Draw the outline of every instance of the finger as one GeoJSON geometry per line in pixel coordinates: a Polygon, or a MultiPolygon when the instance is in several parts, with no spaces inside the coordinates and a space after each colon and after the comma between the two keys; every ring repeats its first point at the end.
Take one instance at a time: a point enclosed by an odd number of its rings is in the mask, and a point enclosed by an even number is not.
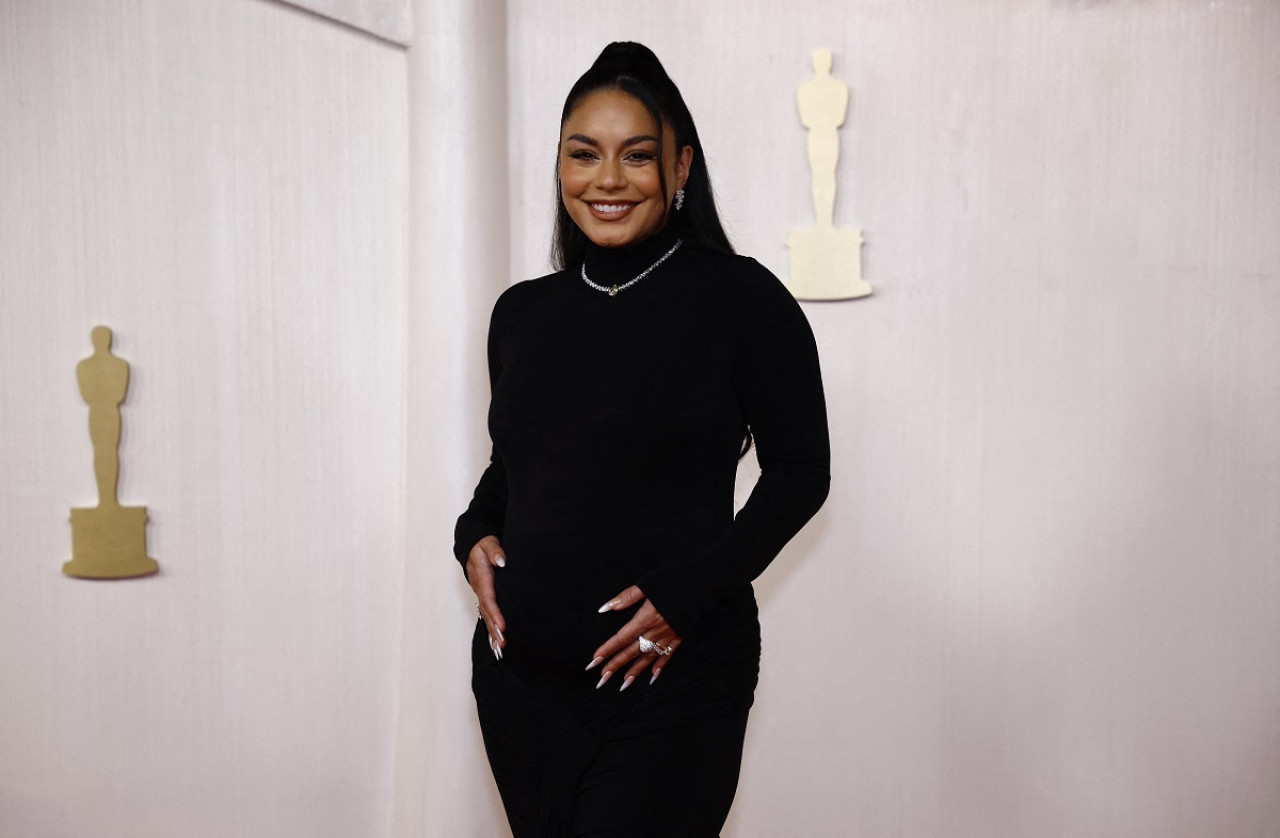
{"type": "MultiPolygon", "coordinates": [[[[615,657],[626,650],[629,646],[634,648],[635,653],[638,654],[637,637],[645,631],[645,624],[633,617],[593,653],[593,659],[586,669],[590,670],[601,663],[615,657]]],[[[609,666],[610,671],[616,671],[617,666],[609,666]]]]}
{"type": "Polygon", "coordinates": [[[650,666],[653,655],[647,655],[641,654],[635,659],[627,669],[619,691],[627,689],[641,673],[642,673],[650,666]]]}
{"type": "Polygon", "coordinates": [[[593,653],[593,660],[585,667],[589,670],[633,646],[641,635],[666,647],[679,638],[649,602],[645,602],[631,619],[593,653]]]}
{"type": "Polygon", "coordinates": [[[482,557],[473,557],[470,567],[469,577],[481,617],[485,622],[491,637],[495,639],[500,647],[505,646],[505,621],[497,602],[494,581],[494,570],[482,557]]]}
{"type": "Polygon", "coordinates": [[[596,686],[596,689],[602,688],[612,675],[625,667],[633,660],[640,655],[638,644],[633,642],[628,646],[623,648],[611,657],[604,665],[600,679],[596,686]]]}
{"type": "MultiPolygon", "coordinates": [[[[665,655],[654,652],[639,652],[639,642],[635,643],[636,656],[627,669],[619,692],[630,686],[639,675],[652,666],[654,672],[649,684],[654,682],[680,643],[679,637],[671,638],[671,643],[665,646],[668,650],[665,655]]],[[[666,645],[655,639],[654,643],[660,646],[666,645]]],[[[614,671],[622,671],[620,666],[614,671]]]]}
{"type": "Polygon", "coordinates": [[[614,598],[607,602],[598,609],[598,613],[604,613],[610,611],[623,610],[632,606],[643,599],[644,595],[641,589],[636,586],[631,586],[614,598]]]}
{"type": "Polygon", "coordinates": [[[502,649],[505,645],[505,638],[502,631],[496,623],[493,617],[477,604],[477,608],[479,615],[485,626],[490,647],[496,659],[502,660],[503,656],[502,649]]]}
{"type": "Polygon", "coordinates": [[[670,651],[667,655],[655,655],[651,669],[652,675],[649,682],[650,686],[655,682],[665,667],[669,664],[672,657],[682,642],[677,636],[669,645],[670,651]]]}
{"type": "Polygon", "coordinates": [[[487,599],[480,602],[481,615],[488,628],[490,634],[497,642],[500,647],[506,646],[505,631],[506,627],[504,618],[494,598],[491,594],[487,599]]]}

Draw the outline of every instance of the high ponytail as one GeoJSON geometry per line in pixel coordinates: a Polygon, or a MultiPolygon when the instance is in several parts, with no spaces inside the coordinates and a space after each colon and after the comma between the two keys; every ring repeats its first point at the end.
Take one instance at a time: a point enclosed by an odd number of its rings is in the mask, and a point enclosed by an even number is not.
{"type": "MultiPolygon", "coordinates": [[[[663,127],[669,125],[673,130],[676,149],[665,149],[665,142],[659,145],[659,170],[665,195],[666,191],[663,157],[687,145],[694,151],[685,187],[684,207],[679,210],[668,208],[668,223],[686,242],[702,244],[727,253],[734,252],[722,225],[716,208],[704,153],[694,122],[678,88],[668,75],[655,54],[645,46],[631,42],[615,42],[607,46],[593,64],[574,84],[565,100],[560,123],[562,127],[579,104],[589,95],[602,90],[617,90],[631,95],[644,105],[657,124],[659,137],[663,136],[663,127]]],[[[557,161],[555,199],[555,223],[551,247],[551,262],[557,270],[578,264],[585,255],[587,238],[570,217],[561,197],[557,161]]]]}

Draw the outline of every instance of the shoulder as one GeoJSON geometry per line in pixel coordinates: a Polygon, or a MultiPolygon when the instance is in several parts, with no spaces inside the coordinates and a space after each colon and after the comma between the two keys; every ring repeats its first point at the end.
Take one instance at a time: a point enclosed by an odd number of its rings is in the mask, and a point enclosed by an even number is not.
{"type": "Polygon", "coordinates": [[[555,305],[558,298],[562,296],[571,285],[572,275],[570,271],[561,271],[539,277],[520,281],[504,290],[496,300],[493,310],[493,317],[495,321],[501,318],[521,315],[549,305],[555,305]]]}
{"type": "Polygon", "coordinates": [[[726,253],[706,247],[698,247],[694,251],[699,264],[699,274],[704,277],[706,289],[714,296],[729,303],[740,320],[750,324],[758,324],[762,321],[780,320],[801,323],[807,328],[807,321],[799,304],[780,279],[767,268],[750,256],[726,253]]]}

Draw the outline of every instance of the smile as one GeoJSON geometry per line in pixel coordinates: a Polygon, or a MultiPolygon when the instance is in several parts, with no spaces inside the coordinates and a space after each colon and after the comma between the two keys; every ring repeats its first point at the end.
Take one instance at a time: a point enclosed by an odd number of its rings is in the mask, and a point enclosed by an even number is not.
{"type": "Polygon", "coordinates": [[[631,209],[636,204],[630,203],[615,203],[587,202],[591,209],[597,213],[607,215],[611,215],[623,213],[631,209]]]}

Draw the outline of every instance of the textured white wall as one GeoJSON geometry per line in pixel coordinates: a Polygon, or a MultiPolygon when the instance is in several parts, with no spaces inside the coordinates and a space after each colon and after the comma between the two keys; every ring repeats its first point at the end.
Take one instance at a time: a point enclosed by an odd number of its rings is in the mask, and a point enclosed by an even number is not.
{"type": "Polygon", "coordinates": [[[410,0],[280,0],[353,27],[398,44],[407,45],[412,41],[413,23],[410,0]]]}
{"type": "Polygon", "coordinates": [[[405,52],[273,2],[81,1],[0,3],[0,525],[0,684],[0,834],[20,836],[489,836],[503,829],[470,707],[466,653],[471,601],[447,553],[449,529],[483,457],[483,335],[490,302],[507,282],[544,271],[556,120],[566,87],[610,38],[639,38],[658,49],[697,114],[731,231],[742,250],[783,271],[785,230],[810,222],[803,135],[791,104],[813,46],[828,45],[854,97],[844,140],[837,222],[865,227],[870,300],[806,307],[822,347],[835,437],[835,486],[827,508],[762,581],[766,659],[731,836],[1165,837],[1273,835],[1280,823],[1280,428],[1280,196],[1279,8],[1243,0],[836,2],[593,5],[417,0],[415,48],[405,52]],[[126,413],[121,499],[150,506],[159,578],[101,585],[60,577],[70,546],[67,506],[93,502],[91,454],[73,372],[96,322],[110,323],[135,374],[126,413]]]}
{"type": "Polygon", "coordinates": [[[505,818],[485,760],[470,685],[470,639],[475,623],[474,599],[452,554],[453,524],[471,496],[480,463],[488,458],[486,340],[490,307],[509,279],[506,199],[510,191],[505,162],[505,4],[496,0],[415,0],[414,15],[421,36],[409,54],[411,133],[411,282],[407,304],[410,319],[405,548],[401,683],[396,744],[395,799],[391,834],[397,838],[501,835],[506,831],[505,818]]]}
{"type": "Polygon", "coordinates": [[[866,273],[877,295],[854,303],[805,305],[821,344],[834,436],[834,488],[826,509],[759,583],[765,629],[763,672],[740,792],[726,835],[746,837],[879,835],[964,838],[1272,836],[1280,827],[1280,331],[1280,6],[1270,3],[1163,0],[1156,2],[745,2],[580,7],[570,2],[510,5],[510,161],[513,183],[513,275],[545,271],[556,121],[566,89],[609,39],[640,39],[662,56],[696,115],[732,237],[741,249],[782,273],[787,229],[812,223],[803,133],[794,109],[794,87],[810,75],[809,50],[827,45],[854,97],[843,135],[836,222],[866,228],[866,273]]]}
{"type": "Polygon", "coordinates": [[[403,51],[277,3],[177,0],[47,3],[0,3],[0,463],[0,684],[0,834],[9,837],[382,836],[389,825],[402,517],[407,185],[406,59],[403,51]],[[116,352],[133,364],[122,446],[121,502],[150,507],[149,546],[162,575],[129,582],[87,583],[59,574],[70,549],[69,506],[94,503],[92,455],[74,372],[97,322],[116,329],[116,352]]]}

